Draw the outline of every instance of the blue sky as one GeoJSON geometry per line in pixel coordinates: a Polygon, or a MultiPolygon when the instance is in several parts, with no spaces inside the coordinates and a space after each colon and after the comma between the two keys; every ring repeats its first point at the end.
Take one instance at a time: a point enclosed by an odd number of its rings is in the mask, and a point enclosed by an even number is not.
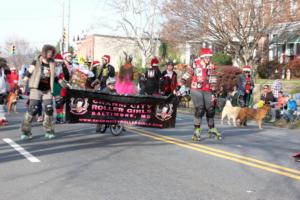
{"type": "MultiPolygon", "coordinates": [[[[39,47],[46,43],[55,44],[61,38],[62,24],[62,4],[63,0],[1,0],[0,19],[0,24],[1,28],[0,35],[0,46],[3,46],[4,43],[8,38],[15,37],[23,38],[27,40],[34,46],[39,47]]],[[[108,31],[96,25],[106,22],[109,23],[111,15],[109,12],[102,12],[107,11],[110,7],[107,4],[108,0],[71,0],[71,12],[70,35],[72,39],[74,35],[80,34],[83,30],[90,29],[91,25],[96,26],[99,33],[107,34],[108,31]]],[[[67,5],[68,0],[65,0],[67,5]]]]}

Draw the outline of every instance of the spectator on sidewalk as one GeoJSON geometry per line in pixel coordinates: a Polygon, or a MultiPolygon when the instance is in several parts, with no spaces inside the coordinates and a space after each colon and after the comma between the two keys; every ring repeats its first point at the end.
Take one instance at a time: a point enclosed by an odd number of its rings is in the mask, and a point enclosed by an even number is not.
{"type": "Polygon", "coordinates": [[[278,109],[282,110],[284,105],[284,96],[283,91],[279,91],[278,95],[277,106],[278,109]]]}
{"type": "Polygon", "coordinates": [[[273,82],[271,89],[272,89],[272,92],[275,98],[276,102],[278,101],[279,96],[279,92],[282,91],[282,84],[281,80],[277,79],[273,82]]]}
{"type": "Polygon", "coordinates": [[[248,65],[243,67],[243,72],[240,76],[237,83],[237,89],[239,97],[239,105],[242,107],[248,107],[250,103],[251,96],[254,88],[254,83],[251,77],[251,66],[248,65]]]}
{"type": "Polygon", "coordinates": [[[276,104],[276,100],[273,94],[272,90],[271,90],[269,85],[264,85],[263,92],[263,94],[261,96],[261,100],[264,101],[264,105],[269,105],[271,108],[270,113],[272,118],[270,122],[275,122],[276,120],[276,110],[275,106],[276,104]]]}
{"type": "Polygon", "coordinates": [[[287,108],[288,109],[284,110],[283,114],[283,118],[287,120],[287,122],[293,121],[292,120],[294,115],[297,110],[297,105],[296,101],[289,96],[288,95],[287,108]]]}

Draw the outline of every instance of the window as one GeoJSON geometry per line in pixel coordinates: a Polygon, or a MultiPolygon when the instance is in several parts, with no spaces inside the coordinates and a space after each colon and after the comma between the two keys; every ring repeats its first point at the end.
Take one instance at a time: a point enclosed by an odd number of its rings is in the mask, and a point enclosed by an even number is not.
{"type": "Polygon", "coordinates": [[[296,14],[298,8],[298,4],[297,0],[290,0],[291,12],[292,14],[296,14]]]}
{"type": "Polygon", "coordinates": [[[292,56],[294,55],[294,44],[292,43],[290,43],[288,49],[289,47],[289,55],[292,56]]]}
{"type": "Polygon", "coordinates": [[[299,56],[300,56],[300,43],[297,43],[296,50],[296,55],[299,56]]]}

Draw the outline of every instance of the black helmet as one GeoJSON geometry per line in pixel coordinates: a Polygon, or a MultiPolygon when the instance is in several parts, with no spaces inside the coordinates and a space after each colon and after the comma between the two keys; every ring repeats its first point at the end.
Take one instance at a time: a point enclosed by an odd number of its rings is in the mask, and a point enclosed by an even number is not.
{"type": "Polygon", "coordinates": [[[174,64],[173,60],[169,59],[167,63],[167,65],[170,65],[175,66],[175,62],[174,64]]]}

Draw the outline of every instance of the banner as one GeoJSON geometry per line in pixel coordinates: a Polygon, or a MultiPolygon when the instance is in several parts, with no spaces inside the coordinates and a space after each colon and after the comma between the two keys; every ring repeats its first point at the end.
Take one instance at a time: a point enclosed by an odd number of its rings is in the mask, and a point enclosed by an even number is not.
{"type": "Polygon", "coordinates": [[[90,123],[111,124],[115,124],[119,123],[123,124],[157,128],[170,128],[175,127],[177,107],[176,102],[176,97],[172,96],[166,97],[138,96],[113,95],[91,90],[87,90],[69,89],[67,93],[66,110],[66,121],[69,123],[90,123]]]}

